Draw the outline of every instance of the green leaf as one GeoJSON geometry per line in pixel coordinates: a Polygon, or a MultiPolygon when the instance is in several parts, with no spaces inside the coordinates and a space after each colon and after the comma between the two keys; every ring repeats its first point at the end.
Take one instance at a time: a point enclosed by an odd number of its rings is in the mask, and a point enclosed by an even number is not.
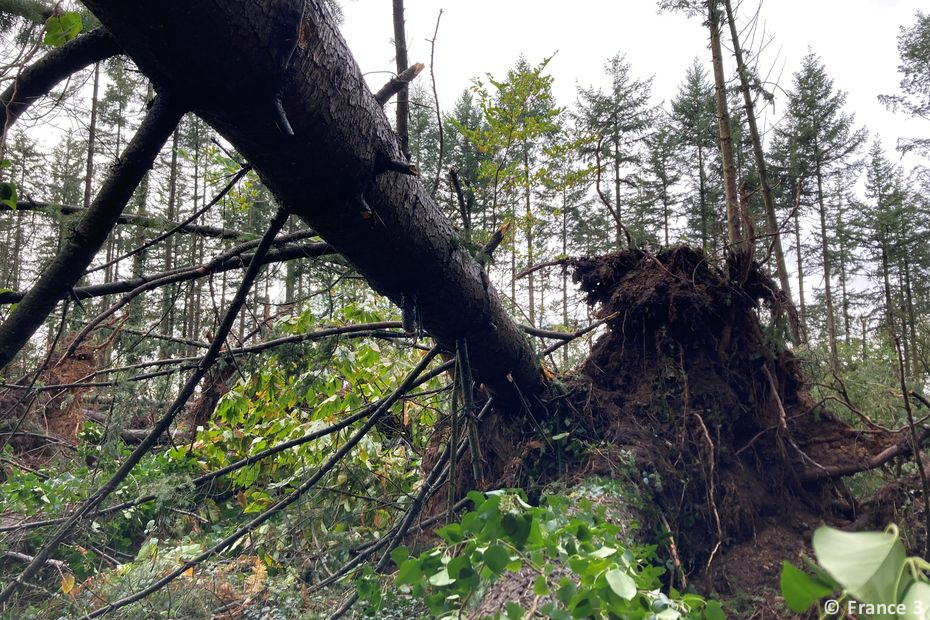
{"type": "Polygon", "coordinates": [[[546,578],[542,575],[538,575],[534,581],[533,588],[534,594],[541,596],[545,596],[549,594],[549,589],[548,584],[546,578]]]}
{"type": "Polygon", "coordinates": [[[409,549],[405,546],[400,546],[391,551],[390,556],[393,562],[398,566],[399,566],[407,560],[409,556],[409,549]]]}
{"type": "Polygon", "coordinates": [[[501,520],[501,528],[504,533],[516,547],[521,548],[526,542],[529,536],[532,523],[532,515],[520,515],[509,513],[503,516],[501,520]]]}
{"type": "Polygon", "coordinates": [[[704,612],[704,616],[706,620],[726,620],[726,615],[723,611],[720,603],[715,600],[708,600],[704,612]]]}
{"type": "Polygon", "coordinates": [[[906,553],[896,534],[891,532],[845,532],[824,526],[814,532],[812,544],[820,565],[854,597],[864,603],[891,603],[897,601],[898,585],[905,566],[906,553]]]}
{"type": "Polygon", "coordinates": [[[17,201],[17,193],[16,184],[12,182],[0,182],[0,203],[7,205],[10,209],[15,210],[17,201]]]}
{"type": "Polygon", "coordinates": [[[781,591],[788,607],[791,611],[798,613],[804,612],[820,599],[829,595],[834,591],[833,587],[813,577],[802,571],[786,560],[781,573],[780,582],[781,591]]]}
{"type": "Polygon", "coordinates": [[[73,39],[80,33],[83,28],[82,18],[77,12],[66,12],[59,15],[54,15],[48,18],[46,22],[46,32],[43,42],[48,45],[55,46],[59,46],[73,39]]]}
{"type": "Polygon", "coordinates": [[[928,617],[930,610],[930,584],[922,581],[917,581],[912,584],[899,602],[903,604],[906,610],[904,614],[897,616],[902,620],[924,620],[928,617]]]}
{"type": "Polygon", "coordinates": [[[461,525],[456,523],[452,523],[436,531],[437,535],[450,544],[456,544],[460,542],[464,539],[463,529],[461,525]]]}
{"type": "Polygon", "coordinates": [[[421,580],[422,576],[422,569],[419,561],[415,559],[407,559],[401,563],[395,580],[398,585],[413,584],[421,580]]]}
{"type": "Polygon", "coordinates": [[[510,602],[506,604],[506,609],[507,617],[511,620],[522,620],[524,615],[521,606],[514,602],[510,602]]]}
{"type": "Polygon", "coordinates": [[[463,554],[452,559],[447,566],[447,569],[450,576],[456,579],[467,578],[474,574],[474,570],[472,568],[470,559],[468,555],[463,554]]]}
{"type": "Polygon", "coordinates": [[[450,576],[448,570],[444,567],[437,573],[429,577],[428,581],[431,585],[439,587],[446,586],[453,584],[456,580],[450,576]]]}
{"type": "Polygon", "coordinates": [[[496,575],[500,575],[506,566],[511,561],[510,555],[506,548],[500,545],[492,545],[485,551],[483,556],[485,565],[496,575]]]}
{"type": "Polygon", "coordinates": [[[634,579],[628,574],[620,569],[615,567],[606,572],[605,577],[608,584],[613,592],[625,600],[631,600],[637,593],[637,588],[634,579]]]}

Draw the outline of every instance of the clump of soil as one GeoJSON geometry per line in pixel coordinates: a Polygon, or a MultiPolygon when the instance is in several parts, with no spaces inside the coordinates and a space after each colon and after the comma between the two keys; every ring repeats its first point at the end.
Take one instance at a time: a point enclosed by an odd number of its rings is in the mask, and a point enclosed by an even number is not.
{"type": "Polygon", "coordinates": [[[573,380],[575,408],[583,413],[585,432],[591,437],[634,453],[638,468],[652,475],[655,504],[674,534],[686,572],[707,588],[726,595],[776,586],[782,560],[797,558],[816,527],[824,522],[849,523],[855,504],[840,480],[839,471],[864,467],[869,459],[894,443],[894,437],[858,432],[816,407],[805,390],[795,357],[767,335],[760,323],[760,314],[777,319],[788,306],[776,285],[756,266],[722,271],[709,263],[702,251],[678,246],[655,255],[635,250],[574,261],[574,277],[608,327],[573,380]]]}
{"type": "MultiPolygon", "coordinates": [[[[9,442],[27,465],[36,466],[43,465],[56,455],[70,453],[76,441],[77,435],[86,419],[82,409],[82,397],[91,390],[86,387],[67,389],[34,391],[9,388],[0,394],[0,409],[6,420],[3,430],[11,434],[9,442]]],[[[51,357],[49,366],[41,372],[36,382],[39,386],[67,385],[84,382],[97,367],[96,348],[83,342],[72,355],[60,361],[57,355],[51,357]]],[[[18,385],[31,386],[33,375],[27,375],[14,382],[18,385]]],[[[68,341],[61,348],[66,348],[68,341]]]]}

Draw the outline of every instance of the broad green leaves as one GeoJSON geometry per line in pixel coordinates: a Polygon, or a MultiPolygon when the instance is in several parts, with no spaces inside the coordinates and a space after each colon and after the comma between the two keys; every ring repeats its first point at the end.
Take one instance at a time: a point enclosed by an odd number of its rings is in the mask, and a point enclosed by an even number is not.
{"type": "Polygon", "coordinates": [[[898,539],[897,532],[845,532],[822,526],[814,534],[812,543],[819,564],[857,600],[878,603],[895,601],[906,557],[904,547],[898,539]]]}
{"type": "Polygon", "coordinates": [[[822,599],[831,595],[840,610],[852,605],[858,617],[887,620],[921,618],[930,610],[930,587],[924,574],[930,565],[919,558],[907,558],[896,527],[891,525],[883,532],[846,532],[823,526],[814,533],[812,543],[819,566],[811,566],[816,575],[809,575],[785,561],[781,577],[781,589],[787,605],[794,612],[801,613],[822,599]]]}
{"type": "Polygon", "coordinates": [[[783,565],[780,581],[780,587],[786,604],[790,610],[799,613],[804,612],[821,599],[833,593],[836,588],[835,584],[822,581],[805,573],[786,560],[783,565]]]}
{"type": "Polygon", "coordinates": [[[80,14],[73,12],[65,12],[59,15],[52,15],[46,22],[46,32],[43,41],[46,45],[59,46],[75,38],[83,30],[83,23],[80,14]]]}
{"type": "MultiPolygon", "coordinates": [[[[719,605],[694,594],[662,593],[660,576],[665,572],[656,562],[654,547],[627,546],[618,536],[618,526],[608,523],[588,499],[550,496],[543,506],[531,507],[515,492],[473,493],[468,494],[475,507],[457,523],[451,523],[436,532],[444,542],[414,558],[403,546],[390,554],[397,568],[393,584],[428,606],[433,617],[447,617],[461,613],[468,602],[477,603],[483,590],[507,574],[520,572],[523,580],[528,570],[533,595],[541,599],[535,614],[554,619],[585,618],[633,618],[663,620],[683,618],[719,620],[725,617],[719,605]]],[[[355,583],[361,597],[368,603],[368,613],[377,614],[386,596],[372,591],[370,582],[361,579],[355,583]]],[[[523,618],[526,612],[518,602],[510,601],[496,617],[523,618]]]]}

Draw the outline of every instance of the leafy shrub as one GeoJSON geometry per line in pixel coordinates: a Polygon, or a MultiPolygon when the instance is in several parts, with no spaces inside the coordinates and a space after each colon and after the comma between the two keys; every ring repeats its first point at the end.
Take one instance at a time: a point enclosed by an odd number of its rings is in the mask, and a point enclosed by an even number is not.
{"type": "MultiPolygon", "coordinates": [[[[509,492],[469,493],[474,508],[461,519],[436,531],[443,542],[415,556],[405,547],[396,548],[391,555],[398,568],[390,584],[383,584],[371,572],[357,580],[356,586],[369,614],[384,614],[384,585],[421,600],[435,617],[455,617],[480,600],[483,591],[507,574],[528,570],[535,575],[532,591],[538,598],[535,613],[552,619],[585,618],[627,618],[669,620],[680,618],[705,618],[712,620],[725,618],[719,603],[673,589],[664,594],[661,579],[666,570],[658,560],[655,546],[624,543],[621,527],[604,519],[604,508],[588,500],[549,495],[538,508],[527,504],[518,492],[509,492]]],[[[524,618],[529,611],[513,600],[495,617],[524,618]]]]}
{"type": "Polygon", "coordinates": [[[807,562],[813,574],[802,571],[786,560],[781,576],[781,589],[787,605],[793,612],[804,612],[816,604],[821,618],[848,611],[857,617],[877,619],[914,619],[930,617],[930,585],[926,573],[930,568],[930,564],[918,557],[907,557],[896,526],[890,524],[884,532],[845,532],[828,527],[821,527],[814,534],[812,543],[819,565],[807,562]],[[832,597],[821,605],[819,601],[827,597],[832,597]]]}

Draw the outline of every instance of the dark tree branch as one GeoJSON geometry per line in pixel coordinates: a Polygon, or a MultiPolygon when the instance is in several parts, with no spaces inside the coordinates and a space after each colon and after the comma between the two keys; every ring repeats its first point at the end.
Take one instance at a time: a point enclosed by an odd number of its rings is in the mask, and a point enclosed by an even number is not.
{"type": "Polygon", "coordinates": [[[98,28],[55,49],[25,69],[15,82],[0,94],[0,126],[6,131],[33,102],[49,93],[56,84],[76,72],[94,63],[119,54],[121,50],[111,35],[104,28],[98,28]]]}
{"type": "Polygon", "coordinates": [[[10,362],[40,326],[56,305],[74,287],[108,236],[136,188],[152,165],[158,153],[179,122],[184,112],[178,103],[164,96],[159,96],[118,163],[110,173],[86,214],[65,239],[58,254],[0,328],[0,370],[10,362]]]}
{"type": "Polygon", "coordinates": [[[426,66],[421,63],[416,63],[411,66],[390,80],[374,95],[377,102],[383,106],[393,97],[409,86],[409,83],[413,81],[426,66]]]}
{"type": "MultiPolygon", "coordinates": [[[[396,55],[396,70],[399,75],[409,66],[405,31],[404,8],[404,0],[393,0],[393,24],[396,55]]],[[[401,150],[405,158],[409,160],[411,156],[409,146],[409,91],[405,84],[399,90],[397,96],[396,123],[396,130],[399,137],[401,150]]]]}
{"type": "Polygon", "coordinates": [[[435,64],[435,47],[441,18],[444,10],[440,8],[437,18],[433,37],[430,41],[431,50],[430,55],[430,75],[432,88],[439,140],[436,170],[430,194],[434,198],[439,186],[445,148],[444,143],[444,131],[436,81],[435,64]]]}
{"type": "MultiPolygon", "coordinates": [[[[0,592],[0,606],[14,594],[21,584],[30,579],[85,516],[92,511],[118,487],[136,465],[156,443],[184,407],[199,383],[217,359],[261,267],[261,259],[267,252],[276,236],[286,221],[289,214],[284,208],[279,208],[262,239],[237,291],[220,325],[208,351],[181,389],[175,400],[164,415],[155,424],[149,433],[109,479],[78,508],[48,541],[40,548],[33,561],[0,592]]],[[[179,111],[174,123],[163,135],[165,141],[180,118],[179,111]]],[[[156,109],[162,104],[156,103],[156,109]]]]}
{"type": "MultiPolygon", "coordinates": [[[[141,277],[75,288],[68,292],[68,295],[80,300],[130,292],[143,287],[147,290],[186,281],[194,280],[214,274],[242,268],[250,262],[254,254],[246,254],[245,251],[257,245],[258,240],[237,247],[220,255],[212,261],[204,265],[180,268],[141,277]]],[[[262,264],[267,264],[309,257],[316,257],[334,254],[334,250],[326,243],[317,242],[291,246],[287,244],[291,241],[315,235],[312,231],[304,231],[280,237],[273,245],[285,245],[282,249],[269,251],[262,259],[262,264]]],[[[0,293],[0,305],[16,303],[20,302],[28,293],[20,291],[0,293]]]]}
{"type": "MultiPolygon", "coordinates": [[[[129,291],[122,298],[89,322],[72,340],[63,357],[71,356],[83,340],[102,322],[144,292],[182,281],[204,277],[220,271],[220,267],[228,265],[230,269],[251,264],[258,253],[251,255],[246,255],[241,258],[230,258],[223,260],[214,260],[206,265],[163,277],[159,279],[154,279],[129,291]]],[[[268,252],[259,258],[258,265],[290,260],[297,258],[330,254],[334,253],[333,249],[325,243],[316,243],[277,251],[276,253],[268,252]]]]}
{"type": "MultiPolygon", "coordinates": [[[[118,224],[130,225],[159,230],[169,230],[180,233],[227,240],[237,240],[256,239],[258,235],[246,232],[214,226],[177,223],[154,217],[130,214],[122,214],[117,220],[118,224]]],[[[21,212],[34,211],[39,213],[72,215],[77,214],[85,214],[87,210],[82,207],[73,205],[62,205],[46,202],[29,200],[17,202],[15,211],[5,204],[0,204],[0,212],[21,212]]]]}

